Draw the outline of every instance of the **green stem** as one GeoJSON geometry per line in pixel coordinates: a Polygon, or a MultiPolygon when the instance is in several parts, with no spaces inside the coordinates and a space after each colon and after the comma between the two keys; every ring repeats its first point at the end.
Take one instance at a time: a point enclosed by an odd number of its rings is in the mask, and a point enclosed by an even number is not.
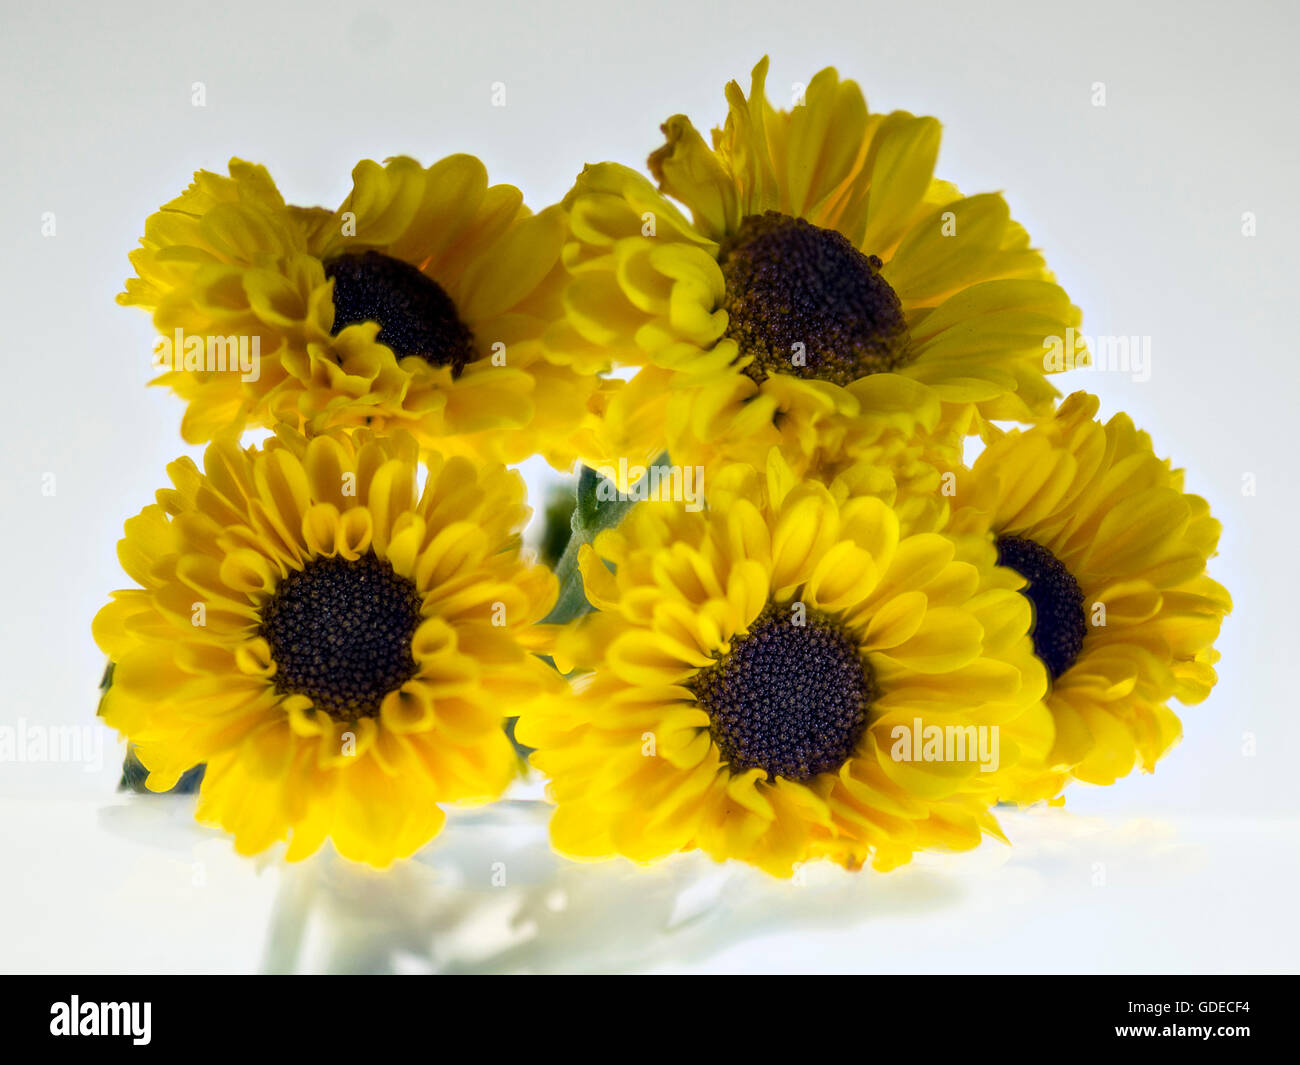
{"type": "MultiPolygon", "coordinates": [[[[604,493],[608,498],[601,498],[602,483],[609,483],[594,470],[584,466],[579,475],[576,504],[572,516],[570,538],[554,570],[561,588],[555,606],[543,621],[548,624],[563,624],[593,610],[587,599],[578,567],[578,557],[583,546],[591,543],[600,531],[618,525],[635,503],[633,499],[621,498],[611,484],[604,493]]],[[[655,465],[667,465],[668,457],[666,453],[655,460],[655,465]]]]}

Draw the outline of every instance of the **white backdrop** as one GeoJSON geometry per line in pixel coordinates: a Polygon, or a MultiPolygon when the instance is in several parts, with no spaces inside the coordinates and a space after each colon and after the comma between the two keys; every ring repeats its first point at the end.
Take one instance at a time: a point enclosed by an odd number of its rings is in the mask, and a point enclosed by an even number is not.
{"type": "MultiPolygon", "coordinates": [[[[1294,970],[1300,937],[1288,910],[1298,873],[1295,534],[1300,519],[1289,452],[1298,378],[1292,313],[1300,263],[1299,163],[1295,133],[1297,14],[1290,2],[1045,4],[1039,0],[885,4],[860,0],[670,0],[637,8],[605,2],[208,3],[35,4],[4,0],[0,45],[5,253],[0,257],[3,362],[0,725],[89,723],[103,662],[89,624],[108,591],[125,583],[114,554],[123,521],[151,499],[181,445],[179,400],[146,384],[153,335],[146,314],[114,305],[145,218],[202,167],[220,170],[232,154],[267,164],[289,201],[336,205],[357,159],[407,153],[428,162],[456,150],[481,155],[493,180],[518,184],[534,207],[560,198],[583,163],[609,159],[641,165],[668,114],[687,112],[702,130],[723,119],[722,86],[770,51],[773,97],[830,63],[862,85],[872,107],[935,114],[946,126],[938,173],[971,192],[1001,189],[1084,313],[1087,333],[1151,337],[1151,378],[1080,371],[1062,383],[1099,393],[1105,414],[1127,409],[1211,502],[1225,529],[1212,572],[1236,598],[1221,640],[1221,683],[1207,703],[1184,713],[1185,739],[1152,776],[1071,793],[1068,814],[1011,818],[1014,851],[990,843],[976,855],[933,859],[900,874],[813,885],[813,896],[745,879],[756,919],[718,918],[704,947],[598,961],[575,955],[517,961],[522,967],[595,964],[734,969],[1104,970],[1294,970]],[[817,891],[833,891],[842,925],[808,929],[798,921],[817,891]],[[491,106],[494,82],[506,85],[506,107],[491,106]],[[205,84],[206,107],[192,106],[193,83],[205,84]],[[1255,215],[1256,235],[1242,235],[1244,212],[1255,215]]],[[[223,838],[190,827],[185,808],[142,809],[112,793],[121,754],[105,732],[102,766],[0,764],[0,969],[248,969],[264,964],[272,900],[289,889],[279,866],[238,861],[223,838]]],[[[452,823],[444,852],[475,847],[471,822],[452,823]]],[[[346,953],[296,964],[380,966],[346,953]]],[[[673,875],[706,879],[713,867],[677,865],[673,875]]]]}

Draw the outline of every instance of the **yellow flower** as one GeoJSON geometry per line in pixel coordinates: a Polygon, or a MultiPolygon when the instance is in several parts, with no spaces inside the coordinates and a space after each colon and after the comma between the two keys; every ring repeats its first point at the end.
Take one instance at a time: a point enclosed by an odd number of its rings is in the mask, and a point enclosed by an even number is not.
{"type": "Polygon", "coordinates": [[[94,620],[95,639],[116,665],[100,713],[131,741],[154,790],[168,790],[191,766],[207,763],[197,816],[232,833],[240,853],[255,853],[289,837],[289,860],[312,854],[328,836],[347,858],[380,866],[409,855],[440,831],[445,801],[493,799],[510,783],[518,763],[501,719],[558,682],[552,669],[530,652],[534,621],[546,613],[555,597],[555,576],[521,556],[519,532],[529,513],[519,474],[461,457],[429,457],[425,484],[417,491],[417,444],[407,433],[337,432],[305,440],[284,427],[265,447],[245,449],[226,436],[208,446],[203,473],[187,458],[168,467],[173,486],[128,523],[118,554],[137,587],[118,592],[94,620]]]}
{"type": "Polygon", "coordinates": [[[841,422],[825,433],[806,474],[822,481],[836,483],[855,494],[876,495],[896,510],[904,526],[933,531],[942,530],[950,513],[950,502],[955,497],[958,472],[963,469],[961,436],[953,432],[929,433],[914,421],[858,418],[841,422]]]}
{"type": "Polygon", "coordinates": [[[765,97],[766,58],[755,67],[749,97],[733,82],[727,89],[729,115],[709,146],[684,115],[664,124],[667,143],[649,157],[658,188],[629,168],[609,163],[588,167],[567,199],[572,233],[564,258],[574,275],[565,295],[567,347],[612,352],[617,360],[641,369],[611,402],[602,445],[608,454],[647,454],[666,447],[676,461],[695,464],[719,458],[761,463],[774,444],[799,471],[853,420],[913,421],[929,432],[987,431],[987,419],[1023,420],[1048,413],[1057,393],[1045,377],[1045,341],[1079,324],[1079,315],[997,193],[964,197],[950,184],[931,177],[941,133],[938,121],[901,112],[870,114],[859,88],[827,68],[814,77],[791,111],[775,110],[765,97]],[[669,197],[690,208],[689,220],[669,197]]]}
{"type": "Polygon", "coordinates": [[[1030,616],[1017,576],[997,567],[990,543],[909,527],[883,499],[854,490],[861,478],[839,477],[830,485],[797,478],[774,450],[763,477],[750,466],[730,466],[709,484],[709,508],[694,512],[685,504],[643,502],[583,550],[578,563],[595,612],[567,626],[554,641],[556,665],[574,673],[569,692],[536,700],[522,713],[515,735],[535,750],[531,762],[550,777],[549,794],[557,804],[550,831],[557,849],[583,859],[619,854],[642,861],[697,847],[719,860],[738,857],[784,877],[800,862],[823,855],[854,869],[869,859],[880,869],[901,864],[919,847],[968,848],[998,827],[989,812],[999,774],[976,757],[975,738],[982,728],[998,736],[1002,763],[1051,746],[1050,719],[1040,703],[1047,681],[1027,635],[1030,616]],[[921,733],[948,725],[971,742],[964,755],[926,760],[921,754],[921,733]]]}
{"type": "Polygon", "coordinates": [[[1206,575],[1206,561],[1215,554],[1220,528],[1204,499],[1183,492],[1183,474],[1155,456],[1149,437],[1121,413],[1103,425],[1096,421],[1097,399],[1081,392],[1069,396],[1052,419],[1028,431],[1010,433],[987,447],[958,486],[954,529],[995,540],[1001,562],[1029,579],[1026,593],[1035,607],[1034,645],[1052,678],[1047,702],[1055,723],[1056,743],[1038,772],[1020,780],[1003,797],[1021,802],[1056,795],[1069,778],[1108,785],[1138,766],[1148,772],[1181,735],[1181,723],[1167,705],[1171,697],[1188,704],[1203,701],[1215,682],[1213,642],[1232,603],[1226,590],[1206,575]]]}
{"type": "Polygon", "coordinates": [[[148,308],[161,335],[154,360],[164,371],[158,379],[187,401],[182,431],[189,443],[205,442],[230,427],[273,426],[279,419],[316,431],[337,425],[406,428],[426,446],[510,462],[539,451],[563,469],[572,466],[600,384],[594,375],[607,361],[590,353],[576,360],[543,341],[558,315],[565,270],[559,261],[567,223],[559,206],[532,215],[513,186],[488,184],[483,164],[471,155],[452,155],[425,169],[409,158],[360,162],[353,172],[353,190],[336,211],[287,206],[265,168],[232,159],[229,177],[201,170],[188,190],[149,218],[121,303],[148,308]],[[245,359],[239,364],[231,352],[242,342],[245,359]]]}

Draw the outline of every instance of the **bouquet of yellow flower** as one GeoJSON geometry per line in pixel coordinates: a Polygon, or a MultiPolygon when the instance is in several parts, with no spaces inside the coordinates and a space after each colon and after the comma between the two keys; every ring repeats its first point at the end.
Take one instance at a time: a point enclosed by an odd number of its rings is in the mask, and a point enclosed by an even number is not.
{"type": "Polygon", "coordinates": [[[925,848],[968,849],[998,830],[997,804],[1059,803],[1072,780],[1104,785],[1158,762],[1182,732],[1170,702],[1199,703],[1215,684],[1213,645],[1231,599],[1205,572],[1220,526],[1125,414],[1100,423],[1097,400],[1082,391],[1061,399],[1050,377],[1089,362],[1076,338],[1081,316],[999,194],[966,195],[934,175],[941,126],[932,118],[870,112],[858,86],[823,69],[786,111],[768,101],[762,60],[748,90],[729,84],[726,119],[707,141],[685,115],[669,118],[645,174],[612,162],[586,166],[563,202],[534,213],[471,156],[359,163],[349,196],[334,210],[287,205],[265,168],[233,159],[227,176],[207,172],[148,220],[121,303],[148,309],[158,331],[156,380],[184,400],[183,439],[207,446],[202,467],[180,458],[154,502],[128,521],[118,555],[132,583],[97,614],[93,634],[111,661],[99,714],[130,742],[125,782],[154,792],[198,786],[197,818],[225,829],[243,854],[285,843],[291,861],[330,842],[344,857],[380,867],[409,856],[439,834],[448,804],[492,802],[530,767],[547,779],[553,845],[567,856],[648,861],[693,848],[785,876],[810,859],[888,870],[925,848]],[[576,478],[576,500],[553,513],[544,557],[525,546],[526,485],[514,465],[534,455],[576,478]]]}

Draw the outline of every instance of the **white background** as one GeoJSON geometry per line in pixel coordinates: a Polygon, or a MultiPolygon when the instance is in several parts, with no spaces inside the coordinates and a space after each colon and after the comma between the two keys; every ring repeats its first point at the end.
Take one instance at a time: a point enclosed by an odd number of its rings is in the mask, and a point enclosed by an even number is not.
{"type": "Polygon", "coordinates": [[[1152,776],[1070,794],[1069,811],[1009,818],[1014,850],[990,842],[974,855],[931,858],[889,877],[818,872],[802,890],[686,859],[639,880],[620,867],[572,872],[548,858],[534,814],[519,812],[518,846],[533,864],[529,886],[493,896],[478,883],[502,827],[484,812],[455,818],[444,839],[403,872],[376,879],[322,862],[303,873],[235,858],[225,838],[191,826],[186,803],[114,796],[119,752],[106,732],[103,766],[0,764],[0,970],[70,970],[447,967],[460,957],[440,907],[467,897],[483,920],[464,950],[482,957],[532,893],[570,921],[560,947],[542,923],[530,947],[503,967],[976,971],[1292,971],[1297,968],[1297,742],[1294,436],[1297,376],[1293,313],[1298,265],[1296,8],[1290,3],[817,2],[668,0],[636,9],[606,2],[210,3],[33,4],[4,0],[0,48],[3,360],[0,725],[90,723],[103,662],[89,624],[109,590],[124,584],[114,553],[123,521],[151,499],[181,445],[179,400],[146,384],[153,335],[146,314],[114,305],[145,217],[183,188],[195,168],[221,169],[232,154],[267,164],[289,201],[336,205],[357,159],[409,153],[428,163],[455,150],[481,155],[493,180],[517,184],[536,208],[561,197],[583,163],[610,159],[641,166],[666,116],[683,111],[705,130],[723,119],[722,85],[771,52],[770,93],[778,104],[825,64],[860,82],[873,109],[936,114],[946,126],[938,173],[971,192],[1001,189],[1084,313],[1087,333],[1152,337],[1151,380],[1082,371],[1063,383],[1100,394],[1104,413],[1128,410],[1224,522],[1214,573],[1236,597],[1221,640],[1220,684],[1208,702],[1184,713],[1186,738],[1152,776]],[[686,940],[622,924],[614,953],[583,944],[620,896],[643,897],[649,883],[706,885],[721,874],[734,886],[686,940]],[[376,908],[398,914],[384,949],[354,949],[377,936],[347,923],[376,908]],[[312,932],[284,948],[285,924],[305,911],[312,932]],[[191,106],[192,83],[206,84],[206,107],[191,106]],[[492,83],[506,84],[506,107],[491,106],[492,83]],[[1242,236],[1243,212],[1256,214],[1257,236],[1242,236]],[[57,236],[41,235],[43,213],[55,213],[57,236]],[[1095,82],[1105,83],[1106,106],[1093,106],[1095,82]]]}

